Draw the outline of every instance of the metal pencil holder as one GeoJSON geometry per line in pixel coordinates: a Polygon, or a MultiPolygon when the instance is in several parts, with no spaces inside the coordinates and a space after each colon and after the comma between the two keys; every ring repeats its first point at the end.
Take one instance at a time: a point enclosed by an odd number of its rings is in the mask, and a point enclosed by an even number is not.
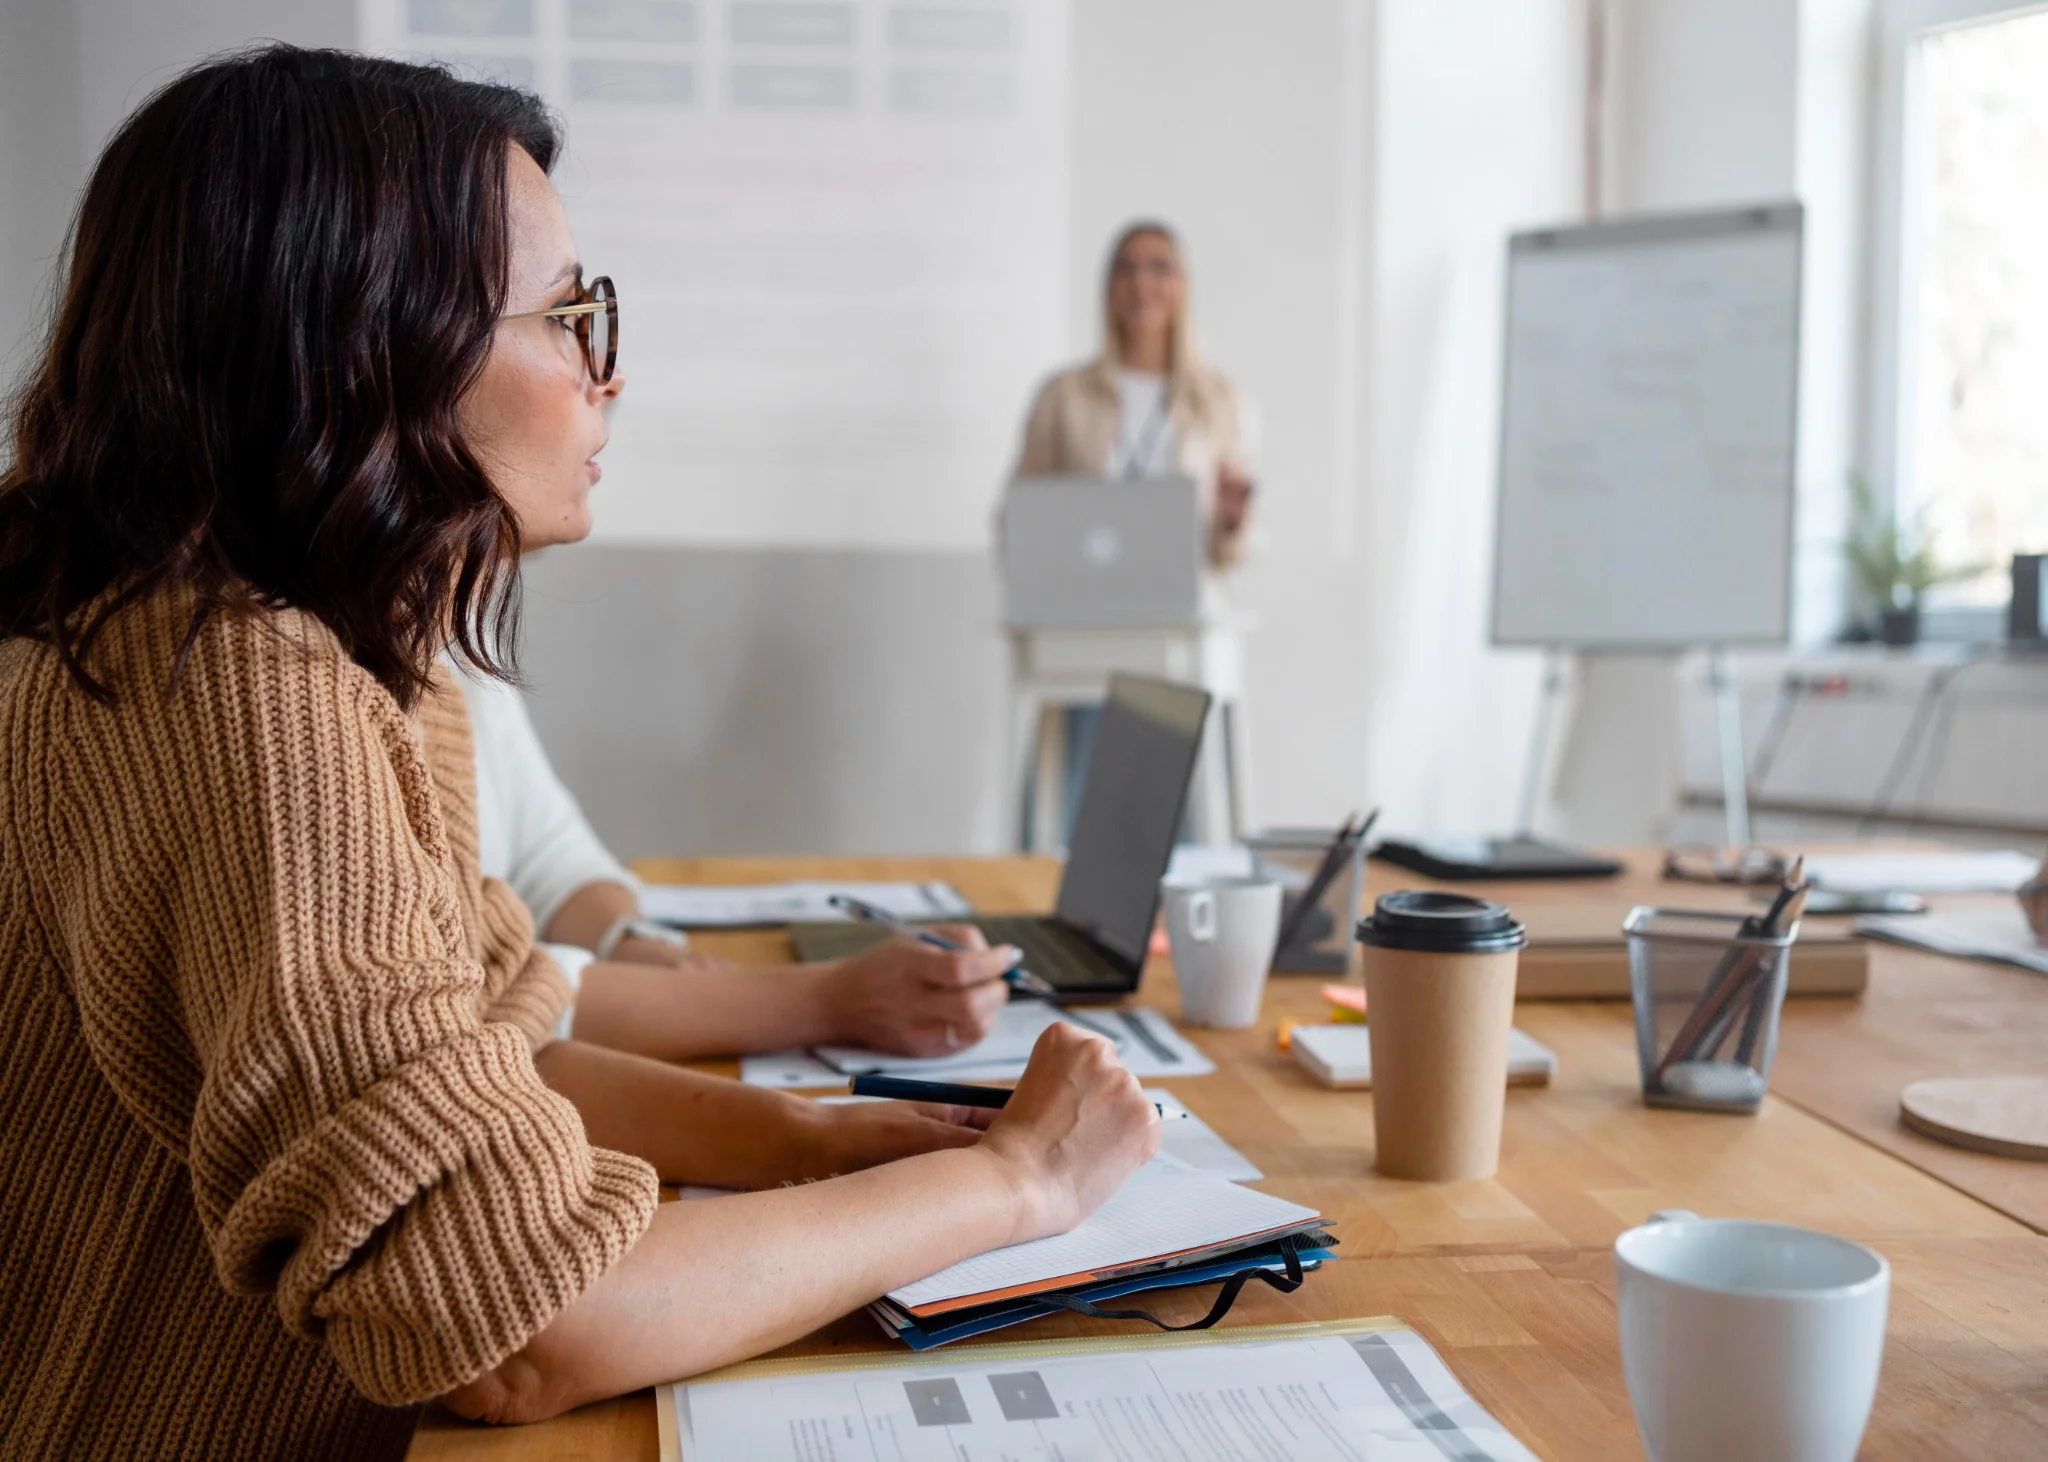
{"type": "Polygon", "coordinates": [[[1796,923],[1775,936],[1743,933],[1744,915],[1646,908],[1633,908],[1622,926],[1628,942],[1632,996],[1643,1093],[1646,1104],[1710,1111],[1753,1113],[1761,1106],[1776,1048],[1790,952],[1799,928],[1796,923]]]}
{"type": "Polygon", "coordinates": [[[1359,915],[1363,880],[1363,843],[1353,847],[1332,878],[1327,880],[1314,906],[1296,915],[1298,905],[1309,890],[1333,838],[1333,830],[1272,829],[1247,836],[1244,841],[1253,853],[1255,874],[1280,882],[1283,892],[1282,928],[1291,935],[1275,949],[1271,964],[1274,973],[1314,973],[1342,976],[1351,970],[1358,947],[1353,938],[1353,927],[1359,915]]]}

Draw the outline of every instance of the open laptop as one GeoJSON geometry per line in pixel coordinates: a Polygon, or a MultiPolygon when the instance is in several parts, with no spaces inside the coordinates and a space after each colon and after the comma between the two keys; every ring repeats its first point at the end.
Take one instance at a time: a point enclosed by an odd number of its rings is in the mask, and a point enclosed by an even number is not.
{"type": "Polygon", "coordinates": [[[1071,476],[1024,478],[1012,483],[1003,500],[999,547],[1007,624],[1016,629],[1152,627],[1186,624],[1199,618],[1203,553],[1199,493],[1194,480],[1182,477],[1117,479],[1071,476]]]}
{"type": "MultiPolygon", "coordinates": [[[[1024,951],[1026,967],[1052,985],[1064,999],[1110,999],[1132,992],[1138,985],[1157,908],[1160,884],[1177,838],[1210,700],[1206,692],[1159,679],[1114,674],[1087,765],[1070,848],[1052,915],[977,915],[965,921],[979,927],[991,945],[1013,944],[1024,951]]],[[[791,938],[800,959],[831,959],[857,952],[888,936],[870,926],[850,923],[792,925],[791,938]]]]}

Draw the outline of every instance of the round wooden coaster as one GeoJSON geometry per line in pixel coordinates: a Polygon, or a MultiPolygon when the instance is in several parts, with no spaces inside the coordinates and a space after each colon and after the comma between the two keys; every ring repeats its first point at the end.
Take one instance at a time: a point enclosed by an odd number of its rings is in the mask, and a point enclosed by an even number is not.
{"type": "Polygon", "coordinates": [[[1941,1077],[1908,1085],[1901,1097],[1901,1118],[1908,1127],[1949,1144],[2003,1156],[2048,1162],[2048,1076],[1941,1077]]]}

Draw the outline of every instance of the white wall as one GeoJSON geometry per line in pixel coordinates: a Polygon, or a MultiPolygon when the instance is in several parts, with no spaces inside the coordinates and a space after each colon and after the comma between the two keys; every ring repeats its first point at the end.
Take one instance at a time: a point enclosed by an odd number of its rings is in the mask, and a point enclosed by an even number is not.
{"type": "MultiPolygon", "coordinates": [[[[1483,649],[1497,379],[1498,269],[1505,232],[1577,209],[1583,0],[1076,0],[1071,13],[1071,352],[1093,350],[1101,251],[1114,228],[1136,213],[1162,213],[1183,228],[1192,256],[1198,325],[1217,361],[1263,404],[1266,428],[1257,549],[1234,594],[1259,621],[1252,652],[1255,815],[1260,821],[1333,820],[1355,805],[1385,801],[1391,826],[1504,827],[1513,814],[1535,665],[1483,649]]],[[[536,714],[570,777],[624,848],[992,846],[1005,829],[1006,793],[997,776],[1002,679],[979,556],[732,555],[651,559],[593,547],[536,570],[531,615],[536,714]],[[896,656],[916,674],[874,685],[873,655],[896,656]]],[[[348,1],[80,0],[74,114],[90,146],[152,85],[197,55],[259,35],[344,43],[354,16],[348,1]]]]}
{"type": "Polygon", "coordinates": [[[216,51],[267,37],[308,45],[349,45],[354,37],[353,0],[7,0],[0,7],[0,275],[11,283],[0,295],[0,386],[13,379],[34,324],[43,318],[44,294],[88,168],[113,129],[148,93],[184,67],[216,51]]]}
{"type": "Polygon", "coordinates": [[[74,9],[60,0],[7,0],[0,8],[0,276],[10,283],[0,294],[0,390],[21,367],[24,338],[45,310],[45,283],[55,260],[82,166],[77,80],[78,40],[74,9]]]}

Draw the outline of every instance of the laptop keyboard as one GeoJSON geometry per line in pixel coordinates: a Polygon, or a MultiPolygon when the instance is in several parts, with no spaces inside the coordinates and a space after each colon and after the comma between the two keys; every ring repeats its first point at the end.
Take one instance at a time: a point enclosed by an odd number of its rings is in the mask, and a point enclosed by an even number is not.
{"type": "Polygon", "coordinates": [[[1122,973],[1085,939],[1040,916],[982,916],[973,921],[991,945],[1010,944],[1023,950],[1025,967],[1057,988],[1099,987],[1119,979],[1122,973]]]}

